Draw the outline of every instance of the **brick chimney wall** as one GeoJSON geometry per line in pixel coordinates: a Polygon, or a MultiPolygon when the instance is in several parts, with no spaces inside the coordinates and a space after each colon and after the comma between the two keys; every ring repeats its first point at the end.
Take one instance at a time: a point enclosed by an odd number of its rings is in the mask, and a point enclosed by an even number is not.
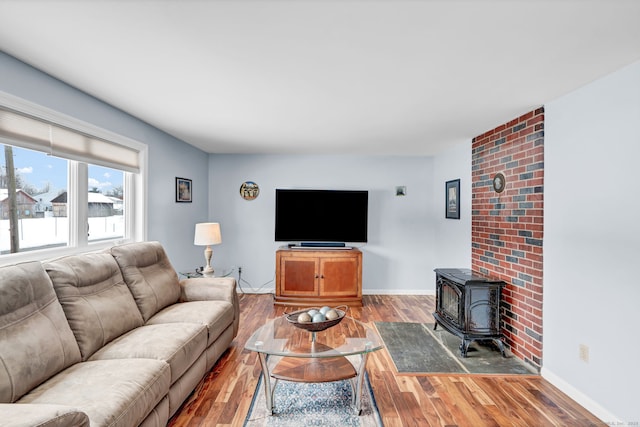
{"type": "Polygon", "coordinates": [[[472,144],[472,269],[500,278],[508,284],[503,290],[501,310],[503,339],[514,355],[539,369],[542,364],[542,336],[543,254],[542,250],[543,234],[544,134],[544,110],[542,107],[474,138],[472,144]],[[493,176],[500,172],[506,177],[506,185],[502,194],[493,190],[493,176]]]}

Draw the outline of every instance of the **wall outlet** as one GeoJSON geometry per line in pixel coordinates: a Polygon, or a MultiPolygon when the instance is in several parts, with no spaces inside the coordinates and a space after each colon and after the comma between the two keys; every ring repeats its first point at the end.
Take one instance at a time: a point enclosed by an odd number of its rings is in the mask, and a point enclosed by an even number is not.
{"type": "Polygon", "coordinates": [[[585,363],[589,363],[589,348],[588,346],[584,344],[580,344],[579,347],[579,359],[585,363]]]}

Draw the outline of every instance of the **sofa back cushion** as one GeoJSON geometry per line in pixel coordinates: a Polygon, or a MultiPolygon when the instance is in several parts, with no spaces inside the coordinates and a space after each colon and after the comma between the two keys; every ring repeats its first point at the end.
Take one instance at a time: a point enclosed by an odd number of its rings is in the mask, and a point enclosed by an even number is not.
{"type": "Polygon", "coordinates": [[[111,247],[111,253],[119,265],[124,278],[132,293],[145,322],[160,310],[169,305],[178,302],[181,294],[178,277],[167,256],[160,242],[140,242],[111,247]]]}
{"type": "Polygon", "coordinates": [[[44,268],[51,279],[56,293],[78,343],[83,360],[87,360],[96,351],[115,338],[143,324],[142,316],[127,285],[125,284],[118,265],[109,253],[91,253],[61,258],[44,264],[44,268]]]}
{"type": "Polygon", "coordinates": [[[29,391],[60,371],[81,360],[79,349],[53,288],[50,280],[40,262],[30,262],[0,268],[0,403],[12,403],[29,391]]]}

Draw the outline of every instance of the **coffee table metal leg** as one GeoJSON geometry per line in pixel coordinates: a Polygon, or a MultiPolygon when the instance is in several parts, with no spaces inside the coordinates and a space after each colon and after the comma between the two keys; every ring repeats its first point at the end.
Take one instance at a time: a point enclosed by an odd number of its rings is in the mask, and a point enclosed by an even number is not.
{"type": "Polygon", "coordinates": [[[263,375],[265,397],[266,405],[267,409],[271,415],[273,415],[274,401],[274,392],[277,380],[274,381],[273,388],[271,385],[271,377],[267,361],[268,356],[263,353],[258,353],[263,375]]]}
{"type": "Polygon", "coordinates": [[[351,382],[353,394],[352,399],[352,405],[355,411],[356,415],[361,415],[362,393],[364,376],[368,354],[366,352],[360,355],[361,359],[360,364],[357,368],[357,374],[355,378],[353,378],[351,382]]]}

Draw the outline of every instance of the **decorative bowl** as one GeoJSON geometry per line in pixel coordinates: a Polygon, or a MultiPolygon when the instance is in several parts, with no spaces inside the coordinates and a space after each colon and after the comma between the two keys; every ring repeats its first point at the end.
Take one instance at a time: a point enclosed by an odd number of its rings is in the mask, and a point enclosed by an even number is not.
{"type": "MultiPolygon", "coordinates": [[[[345,316],[346,312],[337,307],[333,309],[338,313],[339,317],[332,320],[328,320],[320,322],[298,322],[298,316],[302,313],[307,312],[315,308],[309,308],[297,311],[290,313],[285,313],[286,318],[288,322],[299,328],[304,329],[311,332],[317,332],[325,330],[329,328],[338,324],[345,316]]],[[[347,308],[346,306],[338,306],[340,307],[347,308]]]]}

